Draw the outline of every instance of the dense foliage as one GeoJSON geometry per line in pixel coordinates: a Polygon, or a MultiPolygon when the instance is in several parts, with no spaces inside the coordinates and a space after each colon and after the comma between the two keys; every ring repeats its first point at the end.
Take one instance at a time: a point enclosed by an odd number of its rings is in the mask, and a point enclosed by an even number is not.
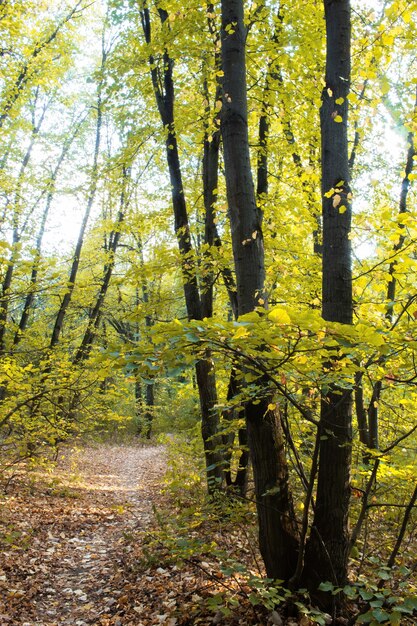
{"type": "MultiPolygon", "coordinates": [[[[323,403],[347,393],[353,402],[349,502],[351,586],[365,568],[370,585],[390,579],[399,596],[416,594],[412,581],[415,535],[417,428],[415,419],[417,320],[415,194],[417,68],[415,54],[417,3],[398,0],[352,3],[351,78],[344,97],[337,95],[332,124],[348,129],[348,178],[322,190],[320,107],[333,94],[326,84],[326,34],[323,3],[245,2],[244,13],[249,169],[253,172],[257,222],[242,245],[252,249],[262,236],[265,259],[262,281],[245,309],[240,286],[254,277],[239,274],[230,187],[226,187],[230,156],[222,143],[229,95],[225,90],[224,40],[236,34],[237,22],[222,23],[220,3],[140,2],[127,0],[18,2],[4,0],[0,2],[0,142],[1,239],[0,244],[0,443],[2,471],[22,460],[40,458],[67,438],[87,433],[127,431],[147,437],[159,433],[185,433],[205,458],[204,478],[210,493],[228,489],[245,497],[251,488],[244,415],[262,405],[261,423],[274,419],[282,439],[278,462],[289,466],[289,506],[300,557],[285,584],[312,586],[301,573],[315,508],[317,471],[332,429],[323,428],[323,403]],[[343,222],[345,213],[351,216],[353,318],[344,320],[322,315],[323,202],[343,222]],[[203,446],[201,452],[195,426],[202,421],[203,446]]],[[[416,605],[397,602],[395,611],[383,601],[365,606],[368,623],[399,623],[416,605]]],[[[325,577],[316,601],[330,611],[343,611],[343,602],[333,601],[346,581],[325,577]]],[[[282,497],[283,474],[256,499],[282,497]]]]}

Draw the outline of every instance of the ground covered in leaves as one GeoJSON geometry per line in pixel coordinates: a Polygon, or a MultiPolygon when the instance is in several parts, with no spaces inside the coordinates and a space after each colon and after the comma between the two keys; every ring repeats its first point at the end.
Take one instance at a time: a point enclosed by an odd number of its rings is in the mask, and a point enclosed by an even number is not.
{"type": "Polygon", "coordinates": [[[0,570],[0,625],[51,626],[59,624],[82,626],[87,624],[148,626],[162,624],[169,626],[184,626],[188,624],[242,624],[267,623],[256,619],[252,611],[248,614],[248,606],[236,607],[231,618],[207,607],[207,601],[219,591],[218,577],[209,564],[200,560],[179,566],[174,563],[164,547],[155,553],[152,561],[144,557],[144,548],[149,542],[155,522],[155,513],[162,497],[161,486],[166,466],[165,452],[162,446],[123,445],[100,445],[61,452],[56,468],[34,473],[18,472],[8,484],[1,495],[0,539],[1,543],[0,570]]]}
{"type": "MultiPolygon", "coordinates": [[[[59,624],[71,626],[95,625],[100,626],[208,626],[212,624],[222,626],[310,626],[315,623],[313,607],[306,607],[305,614],[299,604],[266,597],[269,602],[256,602],[266,590],[257,556],[254,515],[246,506],[232,512],[233,500],[220,503],[216,514],[216,503],[203,504],[204,498],[190,500],[190,489],[183,489],[185,471],[177,454],[177,466],[170,461],[170,490],[163,490],[167,467],[167,454],[164,446],[135,443],[127,445],[96,444],[61,451],[57,463],[35,471],[18,470],[2,483],[0,496],[0,626],[54,626],[59,624]],[[287,616],[273,610],[275,603],[287,607],[287,616]],[[254,579],[248,584],[248,572],[254,572],[254,579]],[[239,576],[239,566],[245,567],[245,575],[239,576]]],[[[406,625],[415,623],[411,618],[403,620],[406,625]]],[[[338,624],[349,624],[348,620],[339,619],[338,624]]]]}

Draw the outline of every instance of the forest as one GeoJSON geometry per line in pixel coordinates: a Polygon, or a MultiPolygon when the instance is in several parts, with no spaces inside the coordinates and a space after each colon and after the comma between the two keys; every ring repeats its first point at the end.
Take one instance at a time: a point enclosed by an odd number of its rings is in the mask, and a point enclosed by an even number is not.
{"type": "MultiPolygon", "coordinates": [[[[371,624],[412,625],[417,621],[417,420],[417,240],[416,211],[417,147],[417,3],[413,0],[305,0],[302,4],[280,0],[35,0],[0,0],[0,504],[0,623],[11,624],[185,625],[190,624],[371,624]],[[63,615],[39,611],[46,599],[28,579],[38,575],[32,540],[47,527],[65,543],[64,511],[86,502],[86,527],[77,522],[77,543],[96,514],[102,521],[85,545],[107,550],[107,570],[123,555],[117,597],[96,614],[75,619],[75,603],[63,615]],[[79,483],[57,483],[74,475],[75,457],[96,487],[89,492],[79,483]],[[116,485],[122,500],[105,501],[116,485]],[[188,583],[173,582],[186,570],[188,583]],[[133,486],[143,473],[144,489],[133,486]]],[[[61,595],[71,586],[62,570],[61,595]]]]}

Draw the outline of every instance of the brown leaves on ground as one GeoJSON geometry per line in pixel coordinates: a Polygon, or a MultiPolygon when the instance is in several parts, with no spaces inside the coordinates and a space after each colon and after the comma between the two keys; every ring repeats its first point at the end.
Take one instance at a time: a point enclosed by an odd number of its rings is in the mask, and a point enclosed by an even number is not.
{"type": "Polygon", "coordinates": [[[208,564],[192,563],[186,568],[175,565],[163,549],[155,557],[161,561],[151,565],[144,559],[140,538],[152,532],[153,508],[158,506],[161,484],[166,465],[163,446],[117,445],[98,445],[64,452],[54,470],[30,474],[21,473],[11,481],[1,499],[0,540],[2,550],[0,558],[0,625],[42,626],[95,624],[99,626],[176,626],[218,624],[254,624],[254,613],[247,614],[248,607],[237,608],[232,619],[207,609],[206,599],[219,591],[218,580],[208,564]]]}
{"type": "MultiPolygon", "coordinates": [[[[160,492],[166,465],[163,446],[143,446],[139,445],[98,445],[67,451],[53,471],[46,470],[35,475],[22,473],[10,483],[5,494],[1,496],[0,541],[0,626],[54,626],[58,624],[76,626],[146,626],[239,625],[296,624],[296,620],[284,620],[275,612],[269,613],[260,607],[253,607],[247,599],[251,589],[233,588],[235,603],[229,616],[223,614],[221,593],[234,582],[224,577],[216,561],[192,557],[181,565],[176,563],[167,547],[152,540],[155,523],[154,508],[167,511],[166,499],[160,492]],[[220,598],[218,611],[215,598],[220,598]]],[[[197,532],[204,534],[204,522],[197,532]]],[[[197,531],[189,529],[189,537],[197,531]]]]}

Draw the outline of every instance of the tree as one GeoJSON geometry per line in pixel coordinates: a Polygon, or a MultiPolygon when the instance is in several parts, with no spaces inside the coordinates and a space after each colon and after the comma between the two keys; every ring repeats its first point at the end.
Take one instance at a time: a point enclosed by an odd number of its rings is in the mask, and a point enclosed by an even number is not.
{"type": "MultiPolygon", "coordinates": [[[[230,214],[232,241],[237,287],[238,314],[242,316],[251,313],[258,306],[266,307],[267,301],[264,286],[265,277],[263,239],[260,211],[256,203],[250,160],[247,122],[245,44],[246,30],[244,23],[243,4],[242,0],[222,0],[222,65],[224,74],[223,83],[222,134],[223,141],[227,195],[230,214]]],[[[254,474],[259,526],[260,547],[268,576],[288,581],[294,571],[298,542],[298,532],[294,513],[284,446],[284,437],[279,416],[275,408],[270,409],[271,396],[267,387],[256,400],[248,402],[245,409],[249,444],[254,474]]]]}
{"type": "MultiPolygon", "coordinates": [[[[155,98],[165,134],[166,157],[171,185],[175,229],[181,261],[185,303],[189,319],[201,320],[204,313],[210,313],[209,309],[204,312],[197,278],[195,253],[193,249],[179,154],[178,140],[174,116],[174,84],[173,71],[174,63],[165,44],[162,58],[163,68],[159,67],[153,54],[149,52],[149,66],[155,98]]],[[[223,477],[221,456],[218,447],[219,443],[218,430],[219,418],[216,406],[218,402],[214,366],[209,354],[202,354],[200,359],[195,363],[196,376],[201,406],[201,425],[206,459],[208,486],[210,492],[221,486],[223,477]]],[[[146,43],[149,47],[152,42],[150,10],[144,3],[141,10],[141,21],[146,43]]],[[[162,30],[166,34],[169,29],[168,11],[158,6],[158,13],[162,30]]],[[[207,296],[204,303],[207,307],[207,296]]],[[[211,231],[206,232],[211,237],[211,231]]]]}
{"type": "MultiPolygon", "coordinates": [[[[326,35],[326,75],[320,112],[322,145],[323,240],[322,248],[323,294],[322,319],[343,324],[352,324],[352,271],[350,235],[351,221],[351,199],[348,148],[348,97],[350,85],[350,0],[325,1],[326,35]]],[[[350,474],[352,435],[352,390],[336,384],[322,394],[320,423],[317,435],[320,439],[316,502],[313,524],[306,552],[305,575],[313,592],[321,581],[329,580],[337,586],[343,586],[347,579],[347,569],[349,542],[348,521],[350,494],[350,474]]],[[[325,367],[337,367],[337,357],[335,362],[326,363],[325,367]]],[[[328,598],[331,605],[334,599],[328,598]]]]}

